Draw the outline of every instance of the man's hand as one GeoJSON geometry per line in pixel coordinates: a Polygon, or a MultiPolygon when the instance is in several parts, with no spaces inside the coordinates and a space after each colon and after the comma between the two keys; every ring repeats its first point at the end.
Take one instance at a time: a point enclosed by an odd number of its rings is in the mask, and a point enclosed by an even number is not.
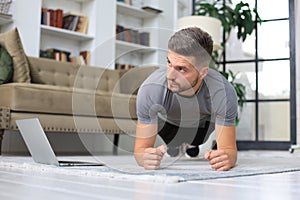
{"type": "Polygon", "coordinates": [[[156,148],[147,148],[144,150],[144,154],[142,158],[143,160],[143,167],[148,170],[155,170],[160,168],[160,164],[163,157],[166,151],[166,146],[164,145],[162,145],[156,148]]]}
{"type": "Polygon", "coordinates": [[[218,171],[225,171],[229,170],[232,166],[230,165],[232,165],[230,161],[230,157],[226,152],[225,150],[210,150],[205,153],[204,158],[209,160],[209,162],[212,168],[218,171]]]}

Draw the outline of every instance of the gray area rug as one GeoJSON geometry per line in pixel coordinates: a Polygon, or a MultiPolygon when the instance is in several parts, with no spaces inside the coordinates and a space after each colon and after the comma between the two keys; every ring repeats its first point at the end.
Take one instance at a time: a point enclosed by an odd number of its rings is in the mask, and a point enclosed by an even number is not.
{"type": "Polygon", "coordinates": [[[195,180],[202,180],[237,177],[290,172],[296,171],[300,171],[300,153],[290,154],[288,151],[284,152],[267,152],[247,151],[245,152],[239,152],[239,157],[236,167],[228,171],[223,172],[219,172],[212,170],[208,162],[202,158],[187,158],[183,157],[179,158],[164,158],[161,169],[153,171],[145,170],[136,164],[133,156],[129,155],[111,156],[97,156],[92,158],[90,157],[64,157],[64,159],[75,160],[95,161],[96,160],[105,164],[107,166],[101,167],[58,167],[34,163],[31,157],[20,157],[0,156],[0,168],[19,170],[24,173],[24,172],[64,174],[65,175],[98,177],[112,179],[118,179],[140,181],[147,181],[165,183],[171,183],[195,180]]]}

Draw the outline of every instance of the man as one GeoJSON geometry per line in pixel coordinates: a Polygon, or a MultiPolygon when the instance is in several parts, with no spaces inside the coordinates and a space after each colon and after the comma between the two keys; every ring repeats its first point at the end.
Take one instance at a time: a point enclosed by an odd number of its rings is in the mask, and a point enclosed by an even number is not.
{"type": "Polygon", "coordinates": [[[208,67],[210,62],[213,46],[213,42],[211,36],[207,33],[195,27],[180,30],[173,35],[168,42],[167,69],[160,69],[151,74],[144,82],[138,91],[137,102],[137,109],[138,121],[136,131],[135,147],[134,152],[137,163],[147,169],[159,169],[161,161],[166,151],[172,156],[178,155],[179,148],[182,143],[189,144],[186,153],[191,157],[197,156],[199,152],[198,146],[203,143],[215,129],[216,134],[217,150],[211,150],[204,155],[209,161],[212,168],[219,171],[224,171],[228,170],[234,166],[237,160],[236,133],[234,122],[237,112],[237,97],[234,89],[228,81],[218,72],[208,67]],[[153,147],[158,133],[167,145],[167,149],[164,145],[157,147],[153,147]]]}

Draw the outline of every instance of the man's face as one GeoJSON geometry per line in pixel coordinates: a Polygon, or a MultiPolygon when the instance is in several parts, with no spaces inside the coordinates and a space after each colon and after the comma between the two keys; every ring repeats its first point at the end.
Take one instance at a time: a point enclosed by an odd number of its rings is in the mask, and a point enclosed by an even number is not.
{"type": "Polygon", "coordinates": [[[195,59],[192,57],[187,57],[183,56],[171,51],[168,52],[167,60],[168,64],[167,65],[167,79],[168,89],[175,93],[180,93],[178,94],[184,93],[188,91],[192,91],[192,89],[196,90],[198,89],[200,85],[199,83],[201,78],[199,74],[199,71],[194,67],[195,59]]]}

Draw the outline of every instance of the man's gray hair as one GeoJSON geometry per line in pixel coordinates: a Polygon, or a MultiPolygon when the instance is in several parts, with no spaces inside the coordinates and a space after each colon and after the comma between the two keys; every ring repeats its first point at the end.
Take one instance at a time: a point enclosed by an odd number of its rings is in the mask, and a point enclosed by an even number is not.
{"type": "Polygon", "coordinates": [[[197,66],[202,67],[203,65],[207,65],[210,63],[213,47],[213,41],[210,35],[206,32],[199,28],[195,27],[192,27],[188,28],[182,29],[176,32],[169,40],[168,45],[168,49],[174,52],[183,56],[191,56],[195,58],[196,58],[196,62],[197,66]]]}

